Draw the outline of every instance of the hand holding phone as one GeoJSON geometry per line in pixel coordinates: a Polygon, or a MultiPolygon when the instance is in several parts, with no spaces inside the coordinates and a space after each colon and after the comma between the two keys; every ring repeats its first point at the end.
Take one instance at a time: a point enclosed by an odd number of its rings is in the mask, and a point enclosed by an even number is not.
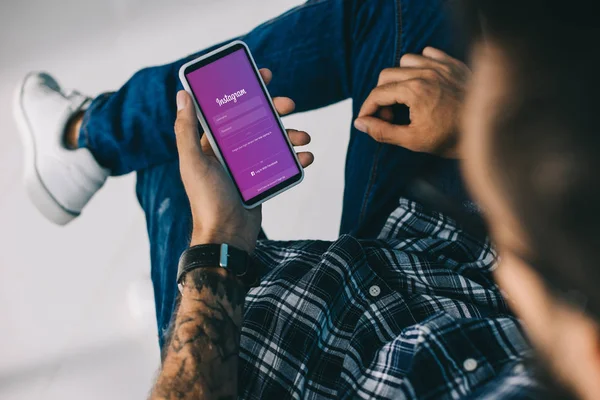
{"type": "Polygon", "coordinates": [[[195,105],[197,116],[216,157],[224,167],[235,187],[244,207],[250,209],[256,206],[301,182],[303,178],[303,169],[285,130],[266,87],[247,46],[242,41],[235,41],[211,53],[189,62],[180,68],[180,78],[186,91],[191,95],[195,105]]]}
{"type": "MultiPolygon", "coordinates": [[[[261,224],[261,208],[248,209],[243,207],[237,196],[237,190],[211,148],[206,135],[200,140],[198,133],[198,124],[192,100],[188,94],[182,91],[178,93],[178,115],[175,127],[182,179],[190,202],[193,219],[192,245],[211,243],[227,243],[251,253],[254,249],[261,224]]],[[[305,132],[288,129],[289,139],[294,146],[302,146],[310,143],[310,136],[305,132]]],[[[277,112],[284,115],[293,111],[295,103],[287,98],[275,98],[273,102],[277,112]]],[[[309,151],[297,154],[303,168],[313,163],[313,156],[309,151]]],[[[266,84],[271,80],[271,73],[267,70],[260,70],[266,84]]]]}

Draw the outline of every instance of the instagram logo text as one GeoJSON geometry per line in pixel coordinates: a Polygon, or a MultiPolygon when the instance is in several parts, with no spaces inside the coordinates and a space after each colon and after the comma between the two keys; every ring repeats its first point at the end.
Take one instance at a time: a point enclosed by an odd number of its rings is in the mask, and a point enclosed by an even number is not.
{"type": "Polygon", "coordinates": [[[227,103],[232,101],[237,104],[237,99],[247,94],[248,93],[244,90],[246,89],[242,89],[229,95],[224,95],[223,99],[216,98],[216,102],[220,107],[227,103]]]}

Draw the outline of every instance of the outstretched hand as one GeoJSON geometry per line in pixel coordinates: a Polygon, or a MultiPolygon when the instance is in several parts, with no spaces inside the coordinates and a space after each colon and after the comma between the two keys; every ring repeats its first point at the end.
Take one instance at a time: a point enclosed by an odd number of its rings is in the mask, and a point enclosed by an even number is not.
{"type": "MultiPolygon", "coordinates": [[[[191,245],[214,243],[218,244],[227,243],[250,253],[254,250],[262,221],[261,206],[248,211],[243,206],[235,186],[216,157],[205,135],[200,139],[198,128],[198,122],[192,99],[184,90],[177,93],[177,106],[178,110],[175,128],[180,164],[180,172],[190,203],[193,221],[193,229],[191,245]]],[[[273,99],[277,112],[282,116],[293,112],[295,105],[291,99],[282,97],[273,99]]],[[[307,132],[287,129],[290,140],[294,146],[302,146],[310,143],[310,137],[307,132]]],[[[311,152],[302,152],[297,155],[304,169],[313,163],[314,158],[311,152]]],[[[272,75],[268,69],[261,69],[261,75],[266,84],[270,82],[272,75]]]]}

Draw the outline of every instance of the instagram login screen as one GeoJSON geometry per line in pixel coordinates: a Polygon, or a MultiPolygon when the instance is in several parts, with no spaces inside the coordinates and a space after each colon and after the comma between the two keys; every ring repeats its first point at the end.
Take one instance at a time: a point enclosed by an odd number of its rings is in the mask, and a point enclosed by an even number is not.
{"type": "Polygon", "coordinates": [[[271,111],[270,106],[244,50],[240,49],[210,64],[187,74],[187,79],[225,159],[244,199],[249,200],[294,176],[300,172],[279,125],[271,111]]]}

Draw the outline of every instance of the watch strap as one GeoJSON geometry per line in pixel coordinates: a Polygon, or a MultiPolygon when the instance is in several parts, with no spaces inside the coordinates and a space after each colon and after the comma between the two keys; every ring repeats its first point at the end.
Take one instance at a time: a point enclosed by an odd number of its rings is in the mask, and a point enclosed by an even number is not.
{"type": "Polygon", "coordinates": [[[227,244],[205,244],[191,247],[184,251],[180,258],[178,266],[177,282],[181,289],[185,275],[191,271],[200,268],[211,268],[220,267],[228,270],[244,284],[249,287],[255,286],[258,281],[258,274],[252,266],[251,258],[248,253],[227,244]]]}

